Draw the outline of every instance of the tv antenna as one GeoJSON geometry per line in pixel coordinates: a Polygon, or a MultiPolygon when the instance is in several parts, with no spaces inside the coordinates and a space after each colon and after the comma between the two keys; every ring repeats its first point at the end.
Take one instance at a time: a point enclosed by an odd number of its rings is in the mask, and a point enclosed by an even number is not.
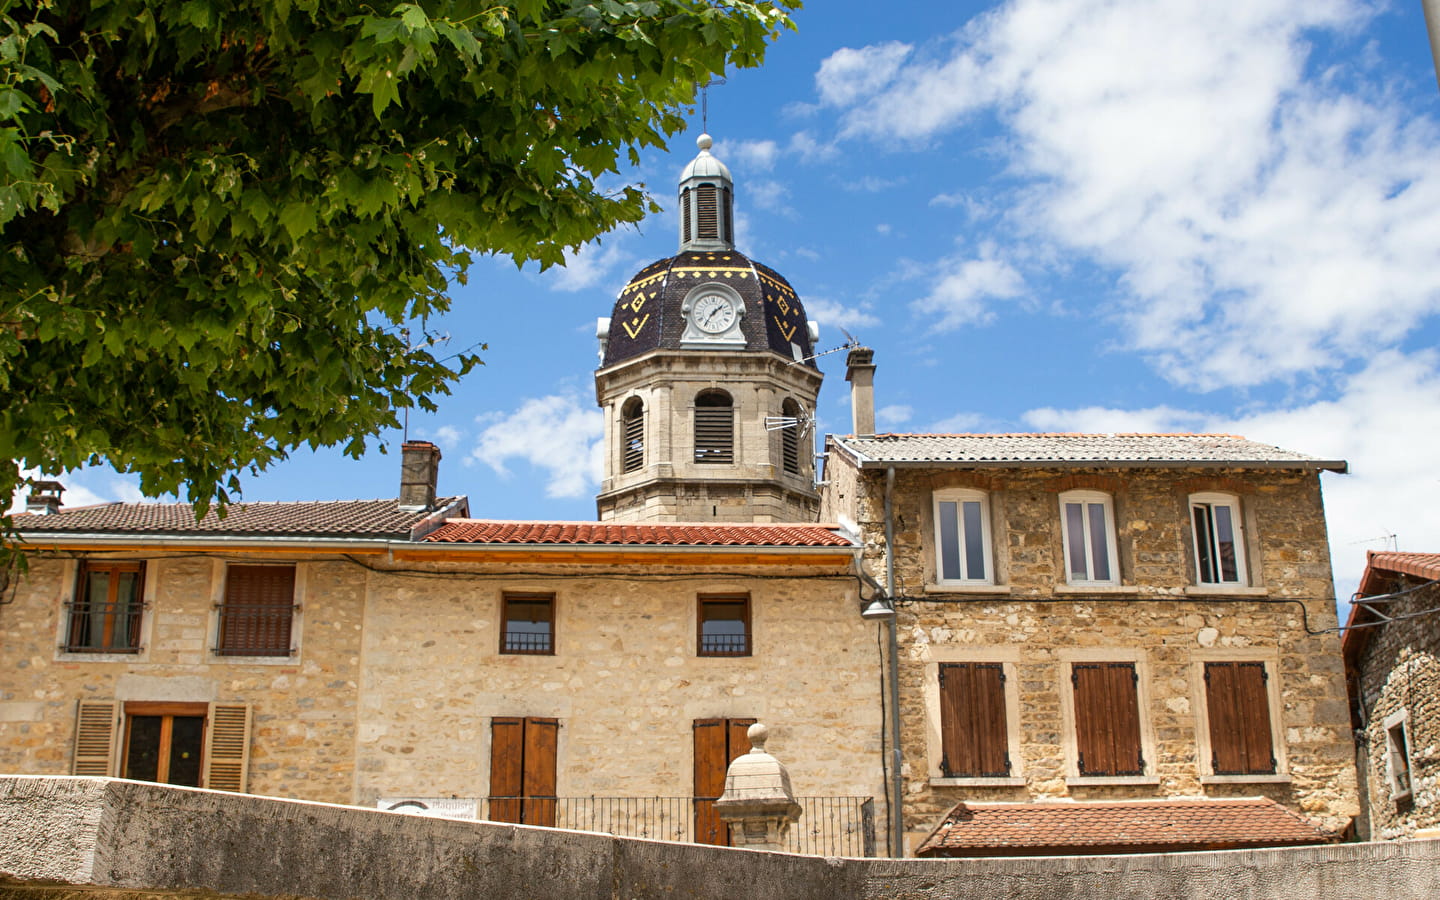
{"type": "Polygon", "coordinates": [[[803,404],[796,401],[798,409],[796,416],[767,416],[764,420],[766,432],[796,428],[801,436],[809,435],[813,430],[814,424],[814,416],[807,410],[803,404]]]}

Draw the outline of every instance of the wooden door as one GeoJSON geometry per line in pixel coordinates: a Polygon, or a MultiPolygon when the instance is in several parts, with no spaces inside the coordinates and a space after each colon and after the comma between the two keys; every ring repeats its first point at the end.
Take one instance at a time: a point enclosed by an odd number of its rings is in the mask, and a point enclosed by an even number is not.
{"type": "Polygon", "coordinates": [[[497,717],[492,720],[491,769],[488,819],[492,821],[554,826],[556,819],[557,751],[559,723],[557,719],[506,717],[497,717]]]}
{"type": "Polygon", "coordinates": [[[694,736],[694,793],[695,815],[694,842],[725,846],[731,844],[728,826],[721,820],[714,808],[714,803],[724,792],[726,771],[733,760],[751,749],[747,731],[757,721],[752,718],[718,719],[697,719],[693,724],[694,736]]]}

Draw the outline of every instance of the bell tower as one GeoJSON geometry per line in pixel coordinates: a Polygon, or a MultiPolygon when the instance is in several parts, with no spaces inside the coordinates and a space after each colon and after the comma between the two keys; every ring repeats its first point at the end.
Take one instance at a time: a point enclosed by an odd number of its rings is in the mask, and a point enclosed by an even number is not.
{"type": "Polygon", "coordinates": [[[811,522],[818,514],[811,425],[822,377],[812,357],[816,333],[796,292],[780,274],[734,249],[734,183],[728,168],[711,154],[712,138],[704,133],[697,139],[698,153],[679,178],[679,253],[642,268],[619,293],[611,316],[598,322],[601,364],[595,375],[597,401],[605,413],[605,476],[596,502],[599,520],[620,522],[811,522]]]}

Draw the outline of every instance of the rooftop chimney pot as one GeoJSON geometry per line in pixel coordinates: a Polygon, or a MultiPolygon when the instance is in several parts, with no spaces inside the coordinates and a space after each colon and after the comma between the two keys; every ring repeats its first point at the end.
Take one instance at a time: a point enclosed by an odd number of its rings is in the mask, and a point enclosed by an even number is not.
{"type": "Polygon", "coordinates": [[[874,395],[873,387],[875,367],[873,362],[874,350],[867,347],[856,347],[850,351],[847,357],[846,380],[851,382],[852,422],[853,431],[856,436],[873,436],[875,432],[874,395]]]}
{"type": "Polygon", "coordinates": [[[27,498],[26,508],[29,513],[40,515],[55,515],[60,511],[61,503],[61,498],[64,488],[60,482],[54,481],[39,481],[32,484],[31,491],[27,498]]]}
{"type": "Polygon", "coordinates": [[[399,508],[406,511],[426,511],[434,508],[436,500],[436,488],[441,450],[434,444],[427,441],[407,441],[402,446],[402,468],[399,499],[399,508]]]}

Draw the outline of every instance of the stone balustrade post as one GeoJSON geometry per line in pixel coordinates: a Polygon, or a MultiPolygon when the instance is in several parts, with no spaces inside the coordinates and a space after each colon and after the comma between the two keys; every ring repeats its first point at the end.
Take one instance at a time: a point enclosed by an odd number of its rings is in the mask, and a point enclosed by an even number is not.
{"type": "Polygon", "coordinates": [[[801,806],[795,801],[787,768],[764,749],[770,732],[763,724],[756,723],[747,730],[752,750],[734,759],[727,770],[724,793],[715,803],[715,811],[731,827],[732,846],[783,852],[785,838],[789,829],[801,816],[801,806]]]}

